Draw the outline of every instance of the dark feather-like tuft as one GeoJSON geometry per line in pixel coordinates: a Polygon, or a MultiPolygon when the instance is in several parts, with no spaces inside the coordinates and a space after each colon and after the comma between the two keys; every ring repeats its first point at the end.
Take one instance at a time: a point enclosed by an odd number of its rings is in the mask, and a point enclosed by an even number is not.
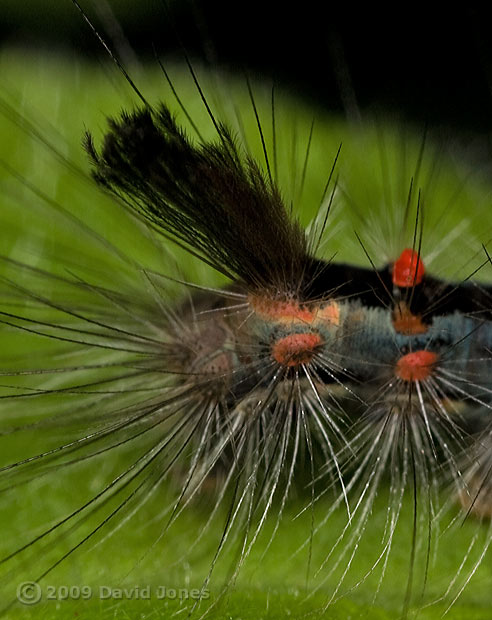
{"type": "Polygon", "coordinates": [[[241,152],[230,130],[222,124],[218,126],[219,140],[195,145],[178,127],[173,116],[164,104],[157,110],[145,108],[109,121],[109,128],[99,154],[89,133],[86,137],[85,146],[95,167],[93,175],[97,182],[119,196],[149,222],[198,254],[215,268],[232,278],[242,280],[250,289],[267,288],[274,294],[299,294],[299,282],[303,281],[309,259],[305,234],[297,221],[288,215],[279,190],[266,176],[254,160],[241,152]]]}

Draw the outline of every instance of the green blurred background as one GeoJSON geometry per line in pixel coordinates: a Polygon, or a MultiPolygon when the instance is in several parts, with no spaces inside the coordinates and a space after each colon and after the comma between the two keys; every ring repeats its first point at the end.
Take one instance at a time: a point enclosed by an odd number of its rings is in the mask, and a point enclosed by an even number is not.
{"type": "MultiPolygon", "coordinates": [[[[344,182],[351,192],[351,202],[338,215],[342,232],[331,240],[330,253],[338,251],[342,258],[362,261],[364,256],[352,233],[363,222],[384,220],[387,207],[381,188],[384,183],[402,202],[420,145],[424,121],[436,129],[445,128],[446,144],[435,147],[450,153],[431,195],[428,247],[463,223],[463,212],[471,215],[462,233],[471,237],[469,256],[476,254],[477,238],[485,243],[490,236],[487,132],[491,126],[487,77],[488,39],[481,35],[482,15],[469,12],[464,15],[414,12],[403,20],[370,7],[354,15],[353,8],[336,7],[326,19],[318,19],[317,6],[308,4],[282,11],[254,2],[236,5],[222,2],[169,2],[166,10],[161,2],[114,2],[83,5],[104,31],[114,22],[110,16],[113,12],[122,28],[110,36],[153,102],[170,96],[153,58],[153,46],[166,59],[194,117],[200,115],[203,126],[208,122],[183,66],[171,64],[182,59],[181,40],[195,62],[218,63],[240,76],[235,83],[228,74],[223,78],[242,111],[249,107],[241,72],[245,67],[260,83],[256,89],[260,110],[267,116],[269,89],[262,90],[261,77],[275,77],[287,103],[279,105],[279,127],[285,127],[285,149],[279,149],[292,164],[292,133],[305,140],[315,111],[316,131],[304,201],[313,209],[339,142],[343,142],[344,182]],[[381,134],[392,162],[389,170],[380,170],[381,134]],[[451,205],[445,231],[438,227],[442,204],[451,205]],[[379,123],[358,124],[359,103],[364,116],[380,118],[379,123]],[[372,205],[373,214],[348,215],[366,203],[372,205]],[[408,159],[404,167],[398,154],[404,140],[408,159]],[[458,203],[450,200],[469,178],[458,203]],[[302,95],[303,107],[291,97],[302,95]]],[[[107,66],[99,46],[69,0],[48,3],[32,0],[24,5],[4,0],[0,14],[0,35],[4,47],[0,67],[4,100],[33,122],[67,159],[89,169],[79,141],[85,127],[90,127],[100,140],[106,116],[135,101],[118,73],[107,66]]],[[[261,538],[237,586],[209,617],[236,619],[319,617],[328,595],[322,589],[311,596],[292,554],[304,540],[309,519],[293,522],[298,506],[292,505],[267,559],[263,559],[261,538]]],[[[103,219],[97,191],[67,172],[25,126],[14,123],[2,109],[2,158],[28,179],[124,249],[129,244],[129,222],[115,231],[114,211],[106,197],[103,219]]],[[[4,213],[10,213],[2,250],[18,257],[59,250],[52,240],[67,233],[65,221],[38,204],[33,194],[3,171],[2,180],[4,213]]],[[[371,601],[378,582],[372,578],[328,609],[323,618],[394,618],[399,616],[408,569],[412,519],[410,501],[402,517],[390,567],[376,602],[371,601]]],[[[179,601],[105,601],[93,600],[86,602],[66,601],[13,609],[10,617],[43,618],[70,617],[86,618],[169,617],[185,615],[179,601]]],[[[60,570],[57,580],[97,581],[102,566],[124,572],[156,534],[151,527],[147,535],[114,536],[105,554],[89,553],[60,570]]],[[[425,601],[436,599],[446,588],[478,529],[472,519],[448,533],[433,560],[425,601]]],[[[492,571],[487,557],[467,589],[447,618],[489,619],[492,571]]],[[[173,573],[162,568],[181,556],[179,545],[153,557],[146,574],[165,584],[180,584],[192,574],[207,571],[211,550],[204,545],[194,567],[180,567],[173,573]]],[[[353,568],[361,572],[380,542],[386,497],[383,491],[376,505],[374,529],[367,532],[353,568]]],[[[321,559],[345,524],[345,513],[337,514],[316,542],[313,555],[321,559]]],[[[177,540],[186,541],[203,516],[199,509],[180,524],[177,540]]],[[[143,261],[157,268],[159,258],[145,242],[131,250],[143,261]]],[[[251,148],[261,158],[261,150],[250,108],[244,115],[245,133],[257,137],[251,148]]],[[[444,602],[420,611],[419,618],[439,618],[448,604],[444,602]]],[[[63,513],[66,500],[62,493],[52,498],[52,516],[63,513]]],[[[366,230],[369,247],[377,252],[382,230],[366,230]]],[[[289,166],[281,183],[290,197],[296,196],[296,185],[289,189],[289,166]]],[[[4,524],[15,522],[15,506],[8,506],[2,517],[4,524]]],[[[211,275],[190,264],[189,270],[198,280],[211,275]]],[[[318,506],[319,517],[331,507],[328,499],[318,506]]],[[[91,482],[83,477],[75,484],[88,489],[91,482]]],[[[421,587],[425,577],[420,563],[417,582],[421,587]]],[[[31,524],[18,522],[19,537],[31,524]]],[[[218,575],[224,577],[228,568],[226,560],[218,575]]],[[[445,255],[437,270],[450,265],[445,255]]],[[[430,147],[429,171],[436,157],[430,147]]],[[[78,237],[75,228],[67,238],[78,237]]],[[[303,157],[299,148],[297,166],[303,157]]],[[[478,538],[486,538],[486,527],[478,538]]]]}

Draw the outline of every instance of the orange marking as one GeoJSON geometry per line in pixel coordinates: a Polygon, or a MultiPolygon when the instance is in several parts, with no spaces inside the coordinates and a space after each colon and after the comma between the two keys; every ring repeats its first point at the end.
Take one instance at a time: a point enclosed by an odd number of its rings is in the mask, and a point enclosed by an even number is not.
{"type": "Polygon", "coordinates": [[[404,302],[400,302],[393,312],[392,322],[395,330],[398,333],[409,335],[420,334],[427,333],[428,327],[422,320],[421,316],[419,315],[412,314],[404,302]]]}
{"type": "Polygon", "coordinates": [[[437,354],[433,352],[424,350],[420,350],[402,356],[397,362],[395,372],[396,376],[405,381],[412,382],[424,380],[430,377],[439,358],[437,354]]]}
{"type": "Polygon", "coordinates": [[[273,299],[254,295],[249,295],[249,303],[257,314],[266,319],[281,323],[293,323],[314,324],[317,320],[326,321],[338,325],[340,321],[340,311],[338,303],[332,302],[308,306],[307,304],[301,304],[294,300],[289,301],[273,299]]]}
{"type": "Polygon", "coordinates": [[[330,302],[323,305],[318,308],[318,309],[316,318],[321,321],[327,321],[333,325],[338,326],[340,325],[340,305],[336,302],[330,302]]]}
{"type": "Polygon", "coordinates": [[[266,318],[278,321],[289,321],[296,320],[301,322],[310,323],[314,320],[315,313],[305,306],[301,306],[298,302],[294,301],[275,300],[270,298],[251,295],[248,300],[256,312],[266,318]]]}
{"type": "Polygon", "coordinates": [[[322,342],[320,335],[315,333],[296,333],[284,337],[275,342],[272,347],[272,354],[275,360],[280,364],[287,367],[299,366],[310,362],[314,356],[317,348],[322,342]]]}

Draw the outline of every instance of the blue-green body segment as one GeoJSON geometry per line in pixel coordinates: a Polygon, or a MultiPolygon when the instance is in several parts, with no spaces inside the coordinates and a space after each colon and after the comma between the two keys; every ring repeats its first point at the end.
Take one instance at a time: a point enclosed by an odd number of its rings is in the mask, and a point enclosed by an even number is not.
{"type": "MultiPolygon", "coordinates": [[[[434,353],[439,357],[435,372],[453,373],[454,381],[467,381],[467,393],[483,392],[492,387],[492,327],[490,322],[470,317],[458,312],[443,316],[434,316],[425,333],[413,334],[398,333],[394,327],[391,310],[383,308],[368,308],[357,302],[347,301],[335,303],[338,310],[337,320],[322,320],[304,321],[296,318],[289,321],[284,317],[280,320],[252,314],[240,330],[247,332],[246,341],[263,345],[266,357],[274,343],[292,334],[315,333],[320,334],[320,344],[313,359],[314,366],[317,358],[321,364],[325,363],[337,374],[343,375],[344,381],[369,382],[387,381],[394,377],[396,363],[406,354],[422,350],[434,353]]],[[[236,344],[244,339],[238,334],[236,344]]]]}

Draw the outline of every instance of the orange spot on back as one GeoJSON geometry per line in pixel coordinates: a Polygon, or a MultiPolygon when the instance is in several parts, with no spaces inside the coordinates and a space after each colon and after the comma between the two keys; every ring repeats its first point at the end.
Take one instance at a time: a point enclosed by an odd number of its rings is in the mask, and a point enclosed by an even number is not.
{"type": "Polygon", "coordinates": [[[439,358],[438,354],[430,351],[420,350],[402,356],[397,362],[395,372],[396,376],[405,381],[412,382],[424,380],[432,375],[435,366],[439,358]]]}
{"type": "Polygon", "coordinates": [[[393,284],[399,287],[406,288],[415,286],[421,283],[425,272],[424,265],[418,253],[412,249],[408,248],[403,250],[399,258],[394,263],[392,277],[393,284]]]}
{"type": "Polygon", "coordinates": [[[331,324],[335,326],[339,326],[340,322],[340,307],[338,303],[334,302],[329,302],[324,305],[319,307],[317,311],[316,318],[321,321],[326,321],[331,324]]]}
{"type": "Polygon", "coordinates": [[[251,295],[249,299],[250,303],[256,312],[261,315],[272,320],[281,321],[298,321],[306,323],[311,323],[315,317],[315,313],[305,306],[301,305],[295,301],[286,301],[271,299],[265,297],[255,296],[251,295]]]}
{"type": "Polygon", "coordinates": [[[287,367],[292,367],[309,363],[315,355],[317,349],[322,341],[320,335],[315,333],[295,333],[284,337],[275,342],[272,347],[272,354],[275,360],[280,364],[287,367]]]}
{"type": "Polygon", "coordinates": [[[421,316],[419,315],[412,314],[409,308],[403,302],[398,304],[393,312],[392,323],[396,332],[408,335],[422,334],[427,332],[428,327],[422,320],[421,316]]]}
{"type": "Polygon", "coordinates": [[[317,321],[328,322],[336,326],[340,324],[340,311],[339,304],[334,301],[308,305],[300,303],[294,300],[290,301],[283,301],[254,295],[250,295],[249,302],[256,313],[266,320],[271,320],[280,323],[314,324],[317,321]]]}

